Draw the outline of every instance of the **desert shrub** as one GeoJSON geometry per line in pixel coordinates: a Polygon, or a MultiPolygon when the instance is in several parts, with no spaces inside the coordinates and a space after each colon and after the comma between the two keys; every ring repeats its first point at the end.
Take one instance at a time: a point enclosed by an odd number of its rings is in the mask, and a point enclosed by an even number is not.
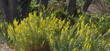
{"type": "Polygon", "coordinates": [[[15,19],[13,23],[14,25],[13,26],[11,25],[8,26],[8,34],[10,39],[9,43],[10,41],[18,51],[22,51],[23,50],[27,51],[28,48],[28,51],[30,47],[30,51],[32,50],[36,50],[35,49],[39,51],[39,48],[41,50],[45,50],[41,48],[48,48],[47,51],[49,50],[49,45],[50,47],[49,42],[51,41],[48,40],[48,36],[52,34],[52,33],[59,34],[61,33],[58,33],[62,30],[60,29],[63,29],[63,26],[67,29],[69,27],[69,23],[65,23],[66,21],[65,20],[61,21],[60,19],[54,17],[52,13],[51,17],[46,17],[48,18],[43,19],[42,14],[42,12],[40,16],[36,16],[36,14],[33,15],[30,13],[28,18],[27,18],[22,21],[21,22],[18,26],[18,23],[15,19]],[[45,45],[45,42],[48,42],[46,47],[41,47],[45,45]],[[66,27],[67,25],[67,28],[66,27]]]}
{"type": "Polygon", "coordinates": [[[6,29],[8,25],[7,24],[4,20],[0,19],[0,43],[3,43],[7,41],[7,38],[6,33],[7,29],[6,29]]]}
{"type": "Polygon", "coordinates": [[[0,23],[0,42],[1,40],[2,34],[1,31],[2,33],[2,28],[3,26],[1,22],[0,23]]]}
{"type": "MultiPolygon", "coordinates": [[[[105,24],[109,22],[110,21],[106,21],[107,18],[101,18],[96,17],[100,20],[99,21],[95,21],[94,18],[95,17],[87,18],[87,16],[83,16],[82,14],[73,26],[70,26],[70,22],[64,19],[65,20],[61,20],[55,17],[55,14],[52,13],[48,16],[44,18],[43,19],[42,14],[41,12],[39,16],[36,16],[36,13],[32,14],[31,12],[29,15],[29,17],[25,18],[19,25],[18,22],[15,20],[14,19],[13,25],[8,25],[8,38],[10,39],[9,42],[15,47],[17,51],[105,51],[110,50],[109,47],[110,49],[109,41],[105,39],[106,36],[104,35],[103,37],[102,32],[102,28],[104,31],[105,27],[103,25],[104,25],[108,26],[105,24]],[[105,21],[104,22],[102,25],[102,23],[104,19],[105,21]]],[[[109,32],[109,29],[107,29],[106,33],[108,36],[109,32]]]]}
{"type": "MultiPolygon", "coordinates": [[[[103,36],[101,31],[99,30],[103,29],[96,26],[98,25],[95,23],[99,23],[101,23],[97,21],[97,22],[94,20],[94,21],[91,19],[95,19],[97,18],[89,18],[88,20],[86,16],[80,16],[80,19],[74,24],[76,25],[74,25],[70,28],[66,30],[61,29],[63,30],[61,31],[59,36],[57,35],[56,37],[53,32],[53,34],[51,34],[51,35],[49,39],[50,39],[50,44],[52,44],[53,50],[51,51],[101,51],[102,50],[103,51],[110,50],[109,47],[110,49],[109,45],[109,41],[105,40],[105,38],[103,36]],[[106,48],[107,45],[108,48],[106,48]]],[[[102,26],[103,25],[99,25],[97,26],[102,26]]]]}
{"type": "Polygon", "coordinates": [[[106,33],[107,31],[110,27],[109,24],[110,26],[110,19],[109,21],[110,17],[108,16],[102,16],[100,19],[98,25],[97,23],[97,27],[99,27],[101,33],[102,31],[102,34],[106,33]]]}

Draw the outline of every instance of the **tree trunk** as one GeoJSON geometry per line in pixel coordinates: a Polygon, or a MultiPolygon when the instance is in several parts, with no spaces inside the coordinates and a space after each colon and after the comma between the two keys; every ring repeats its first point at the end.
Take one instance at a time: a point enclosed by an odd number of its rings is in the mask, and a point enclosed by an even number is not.
{"type": "Polygon", "coordinates": [[[93,0],[85,0],[84,6],[83,7],[83,11],[86,12],[87,12],[88,7],[89,7],[93,0]]]}
{"type": "Polygon", "coordinates": [[[68,14],[72,16],[75,16],[77,11],[76,6],[76,0],[70,0],[68,1],[67,10],[68,14]]]}
{"type": "Polygon", "coordinates": [[[94,2],[98,8],[102,13],[102,14],[106,13],[107,9],[104,4],[103,0],[94,0],[94,2]]]}
{"type": "Polygon", "coordinates": [[[17,0],[11,0],[7,1],[9,2],[9,8],[10,14],[13,19],[16,17],[17,13],[17,4],[18,4],[17,0]]]}
{"type": "Polygon", "coordinates": [[[8,0],[0,0],[0,6],[4,15],[5,20],[9,22],[12,22],[13,19],[10,14],[9,7],[8,0]]]}

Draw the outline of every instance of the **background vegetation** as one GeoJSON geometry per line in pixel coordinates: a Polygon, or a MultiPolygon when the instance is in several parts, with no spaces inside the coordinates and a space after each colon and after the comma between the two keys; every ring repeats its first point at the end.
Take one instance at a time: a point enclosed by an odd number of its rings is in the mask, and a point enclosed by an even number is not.
{"type": "MultiPolygon", "coordinates": [[[[29,8],[30,12],[27,14],[28,16],[19,22],[18,20],[14,19],[13,24],[10,24],[5,21],[1,12],[0,15],[0,42],[6,42],[10,47],[11,48],[15,48],[16,50],[17,51],[110,51],[110,18],[108,10],[107,13],[107,14],[98,13],[94,14],[88,12],[84,13],[81,13],[82,6],[84,3],[83,1],[79,0],[77,0],[77,9],[78,15],[73,17],[74,16],[69,15],[65,10],[65,6],[67,6],[64,4],[65,2],[60,3],[55,0],[50,1],[50,2],[47,9],[41,8],[40,5],[36,4],[35,0],[33,0],[29,6],[29,8]],[[37,6],[40,9],[39,14],[38,16],[36,10],[37,6]],[[57,5],[58,4],[60,5],[57,5]]],[[[104,1],[104,3],[106,6],[109,6],[109,0],[104,1]]],[[[91,11],[95,12],[94,10],[91,11]]],[[[19,10],[21,9],[20,7],[19,10]]],[[[20,14],[19,16],[21,17],[20,14]]],[[[107,8],[109,7],[105,7],[107,8]]]]}

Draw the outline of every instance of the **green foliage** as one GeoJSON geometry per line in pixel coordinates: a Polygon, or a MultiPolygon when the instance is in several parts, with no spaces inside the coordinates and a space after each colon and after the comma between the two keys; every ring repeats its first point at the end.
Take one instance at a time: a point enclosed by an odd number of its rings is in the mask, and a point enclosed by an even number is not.
{"type": "Polygon", "coordinates": [[[102,0],[106,3],[104,4],[109,4],[110,0],[102,0]]]}
{"type": "Polygon", "coordinates": [[[48,41],[50,49],[52,50],[50,51],[109,51],[110,46],[109,37],[107,39],[104,37],[107,37],[110,33],[110,27],[108,26],[109,22],[108,18],[110,17],[106,17],[102,18],[104,17],[98,18],[97,16],[97,19],[100,21],[95,20],[96,18],[96,17],[87,18],[87,16],[82,16],[84,15],[80,16],[80,17],[76,23],[72,26],[70,26],[70,22],[65,20],[61,20],[57,18],[55,18],[55,14],[51,14],[45,18],[42,17],[42,13],[40,13],[40,16],[36,16],[36,13],[32,14],[30,12],[29,17],[28,17],[22,21],[21,22],[18,26],[18,23],[15,19],[13,23],[15,25],[9,25],[8,28],[8,38],[10,38],[10,39],[9,43],[10,41],[16,49],[18,51],[27,51],[26,49],[31,46],[28,45],[31,45],[35,47],[36,45],[37,47],[35,48],[41,47],[38,45],[42,45],[47,41],[48,41]],[[105,31],[105,35],[102,34],[103,31],[105,31]],[[106,32],[105,29],[107,30],[106,32]]]}
{"type": "Polygon", "coordinates": [[[3,25],[0,21],[0,38],[1,40],[2,32],[1,34],[3,25]]]}
{"type": "Polygon", "coordinates": [[[69,23],[65,24],[64,25],[65,21],[65,20],[62,21],[57,18],[55,18],[52,14],[51,17],[46,17],[48,18],[43,19],[42,14],[42,12],[40,16],[36,16],[35,13],[33,16],[30,12],[28,19],[27,17],[26,19],[20,22],[22,23],[18,25],[18,22],[16,20],[12,23],[15,24],[13,26],[11,25],[8,26],[8,33],[10,40],[10,42],[13,41],[13,44],[18,51],[26,50],[25,49],[26,47],[31,44],[35,44],[35,46],[40,45],[38,44],[42,45],[45,41],[49,41],[48,36],[53,35],[55,35],[53,33],[57,34],[61,34],[58,32],[62,31],[60,30],[63,29],[64,26],[66,30],[67,30],[69,26],[68,27],[69,23]]]}
{"type": "Polygon", "coordinates": [[[31,11],[37,8],[38,6],[39,8],[39,4],[36,3],[36,0],[32,0],[30,6],[29,6],[31,11]]]}
{"type": "MultiPolygon", "coordinates": [[[[65,3],[59,2],[56,1],[58,0],[51,0],[49,4],[47,9],[43,10],[43,8],[40,9],[38,5],[36,4],[36,0],[32,0],[30,7],[30,9],[31,11],[37,8],[37,6],[40,11],[40,15],[38,16],[37,17],[35,11],[32,15],[32,13],[29,13],[29,16],[23,20],[22,20],[20,24],[18,24],[18,21],[14,20],[13,25],[9,24],[8,27],[7,31],[3,29],[5,23],[4,22],[0,22],[0,23],[0,39],[3,33],[8,33],[9,43],[18,51],[32,51],[33,48],[38,49],[40,48],[41,51],[43,51],[42,48],[46,42],[48,42],[47,43],[46,47],[50,46],[49,47],[51,51],[110,51],[110,25],[110,16],[101,16],[97,15],[89,17],[88,15],[81,15],[77,18],[78,17],[74,18],[72,17],[67,15],[66,10],[65,12],[65,7],[66,7],[65,3]],[[71,25],[70,21],[72,20],[73,21],[75,21],[74,25],[71,25]],[[63,18],[68,18],[66,19],[61,19],[63,18]],[[66,20],[69,19],[71,20],[69,21],[66,20]],[[45,13],[46,15],[46,16],[44,15],[45,13]],[[1,32],[1,31],[5,31],[3,32],[1,32]]],[[[81,7],[84,3],[84,1],[77,0],[77,8],[79,11],[79,12],[81,11],[81,7]]],[[[105,1],[106,2],[109,0],[105,1]]],[[[0,18],[1,20],[1,15],[0,18]]],[[[38,51],[40,50],[35,50],[38,51]]]]}
{"type": "Polygon", "coordinates": [[[0,21],[0,43],[3,43],[7,41],[7,38],[6,33],[7,29],[6,29],[8,25],[7,24],[5,21],[1,20],[0,21]],[[6,38],[6,39],[5,40],[5,38],[6,38]]]}

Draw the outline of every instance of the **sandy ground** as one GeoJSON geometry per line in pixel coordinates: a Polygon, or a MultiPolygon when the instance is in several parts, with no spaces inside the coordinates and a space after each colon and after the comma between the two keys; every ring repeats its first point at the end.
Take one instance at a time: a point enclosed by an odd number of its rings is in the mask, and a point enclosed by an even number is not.
{"type": "Polygon", "coordinates": [[[15,51],[15,49],[8,48],[10,47],[5,43],[4,44],[0,44],[0,51],[15,51]]]}

